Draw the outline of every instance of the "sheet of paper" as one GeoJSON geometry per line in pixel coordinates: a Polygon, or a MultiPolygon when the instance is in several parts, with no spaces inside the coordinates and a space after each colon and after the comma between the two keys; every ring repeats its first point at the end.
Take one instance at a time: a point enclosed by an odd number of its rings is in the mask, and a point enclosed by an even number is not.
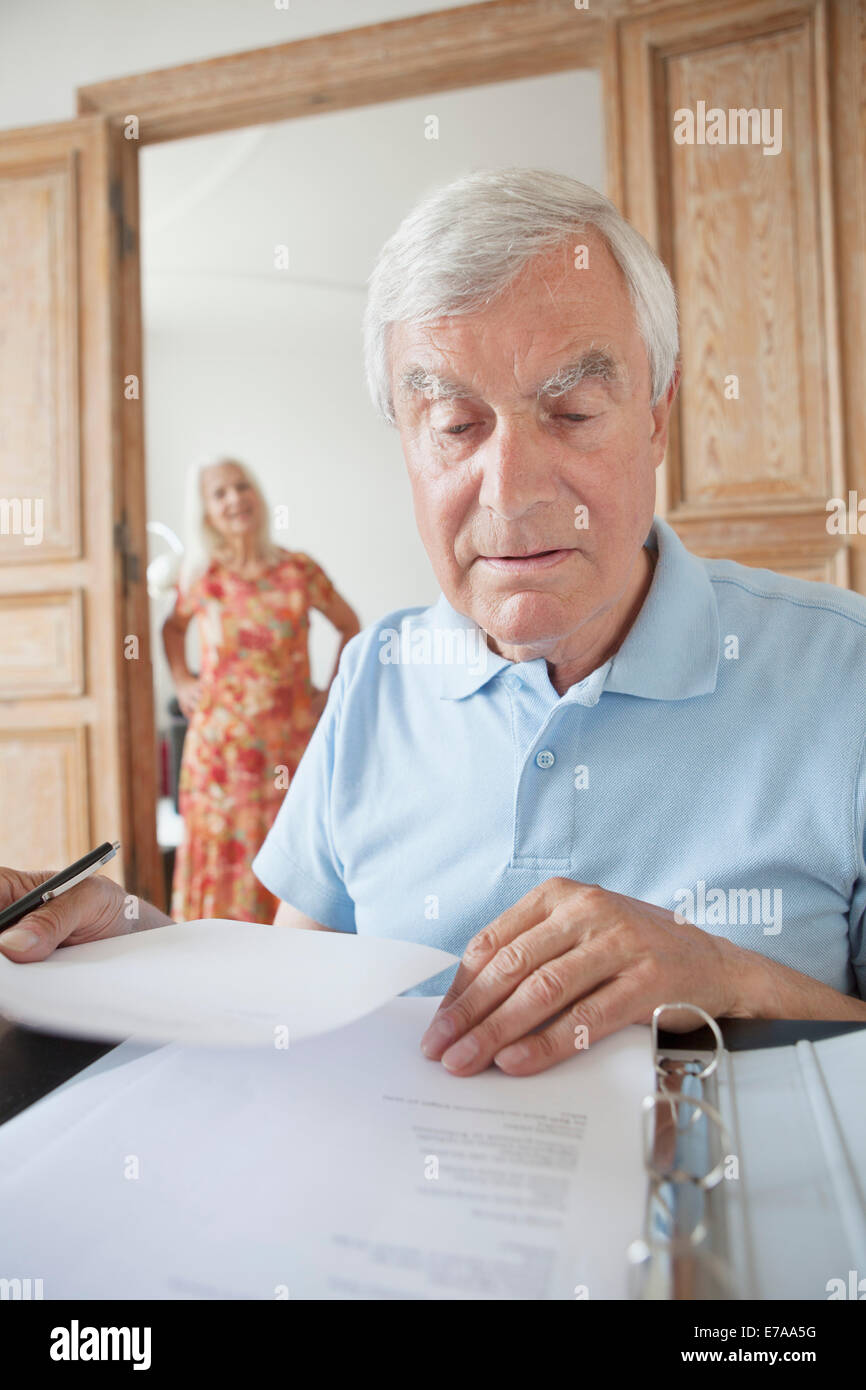
{"type": "MultiPolygon", "coordinates": [[[[145,1069],[164,1049],[158,1044],[142,1044],[126,1041],[99,1058],[10,1120],[0,1125],[0,1179],[30,1162],[35,1153],[43,1153],[69,1130],[88,1116],[103,1099],[109,1100],[117,1094],[118,1080],[112,1073],[118,1068],[123,1068],[123,1085],[133,1084],[139,1071],[145,1069]]],[[[2,1230],[0,1230],[0,1248],[2,1248],[2,1230]]]]}
{"type": "Polygon", "coordinates": [[[645,1197],[639,1102],[653,1088],[646,1029],[627,1029],[534,1078],[510,1078],[494,1069],[474,1078],[455,1078],[419,1053],[419,1039],[438,1000],[404,997],[342,1030],[280,1050],[165,1048],[90,1076],[0,1127],[0,1278],[41,1276],[45,1298],[488,1298],[557,1299],[625,1297],[626,1247],[641,1229],[645,1197]]]}
{"type": "Polygon", "coordinates": [[[42,963],[15,964],[0,954],[0,1015],[46,1031],[112,1041],[131,1037],[157,1042],[183,1042],[201,1046],[274,1046],[275,1037],[284,1031],[292,1041],[340,1027],[379,1007],[382,1003],[455,964],[457,958],[445,951],[411,942],[352,934],[312,931],[215,919],[186,923],[60,949],[42,963]]]}

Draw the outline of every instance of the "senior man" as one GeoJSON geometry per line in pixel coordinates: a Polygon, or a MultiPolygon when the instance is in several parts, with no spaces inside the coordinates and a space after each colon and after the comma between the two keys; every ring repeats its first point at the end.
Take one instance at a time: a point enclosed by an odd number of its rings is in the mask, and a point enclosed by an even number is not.
{"type": "MultiPolygon", "coordinates": [[[[866,763],[866,601],[845,591],[690,555],[666,523],[653,518],[655,482],[679,378],[676,303],[669,276],[651,249],[602,195],[566,177],[541,171],[503,170],[470,175],[421,202],[384,247],[372,277],[365,326],[368,378],[377,407],[400,430],[420,533],[442,592],[435,607],[394,613],[358,635],[345,649],[328,704],[253,871],[283,901],[276,921],[297,927],[371,933],[430,942],[464,956],[455,976],[429,981],[423,992],[447,994],[422,1042],[426,1054],[460,1076],[495,1064],[510,1074],[532,1074],[573,1053],[577,1028],[596,1040],[676,999],[697,1004],[715,1016],[866,1019],[866,763]]],[[[27,919],[36,942],[0,938],[14,960],[40,959],[57,944],[125,930],[119,890],[102,879],[27,919]]],[[[7,876],[7,897],[22,887],[20,876],[7,876]]],[[[141,926],[166,920],[147,908],[141,926]]]]}

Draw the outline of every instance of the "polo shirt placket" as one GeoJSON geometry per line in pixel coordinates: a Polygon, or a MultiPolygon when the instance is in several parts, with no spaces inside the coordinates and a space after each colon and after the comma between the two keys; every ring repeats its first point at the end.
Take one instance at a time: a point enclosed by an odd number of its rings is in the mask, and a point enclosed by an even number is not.
{"type": "Polygon", "coordinates": [[[573,867],[574,848],[579,839],[578,796],[575,786],[575,771],[582,764],[580,755],[584,724],[598,702],[610,666],[609,662],[559,697],[550,682],[544,659],[516,664],[509,673],[499,676],[511,700],[515,766],[515,786],[512,852],[508,868],[515,870],[543,870],[552,876],[569,874],[573,867]]]}

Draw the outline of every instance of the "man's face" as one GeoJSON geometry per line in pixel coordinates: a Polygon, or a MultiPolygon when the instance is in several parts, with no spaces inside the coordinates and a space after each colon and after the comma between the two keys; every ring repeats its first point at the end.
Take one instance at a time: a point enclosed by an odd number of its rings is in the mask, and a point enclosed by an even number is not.
{"type": "Polygon", "coordinates": [[[396,419],[409,471],[418,527],[443,593],[454,608],[475,620],[501,650],[510,648],[563,659],[625,601],[634,586],[654,508],[655,469],[663,456],[672,391],[652,409],[649,366],[623,275],[601,238],[588,231],[577,239],[589,247],[589,268],[575,269],[572,243],[533,259],[489,309],[425,324],[397,323],[390,328],[390,364],[396,419]]]}

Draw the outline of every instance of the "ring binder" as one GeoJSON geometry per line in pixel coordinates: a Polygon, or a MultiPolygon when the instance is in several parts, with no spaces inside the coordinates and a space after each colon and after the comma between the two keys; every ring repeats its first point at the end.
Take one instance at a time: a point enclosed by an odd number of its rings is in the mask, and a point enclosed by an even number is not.
{"type": "Polygon", "coordinates": [[[643,1236],[629,1246],[630,1296],[635,1299],[708,1298],[735,1298],[734,1276],[719,1249],[724,1245],[723,1224],[714,1193],[721,1183],[732,1147],[728,1130],[716,1104],[712,1081],[725,1048],[717,1022],[700,1007],[682,1002],[661,1005],[653,1011],[651,1033],[653,1070],[658,1079],[655,1092],[643,1101],[644,1159],[648,1182],[643,1236]],[[658,1040],[660,1021],[663,1014],[676,1011],[697,1014],[712,1031],[715,1046],[708,1057],[670,1052],[663,1057],[658,1040]]]}
{"type": "Polygon", "coordinates": [[[651,1038],[654,1070],[658,1073],[662,1070],[662,1065],[659,1061],[660,1051],[658,1043],[659,1019],[664,1012],[678,1011],[699,1014],[713,1034],[716,1044],[711,1060],[697,1075],[697,1080],[704,1080],[717,1069],[720,1056],[724,1049],[721,1032],[716,1021],[700,1007],[680,1002],[661,1005],[654,1009],[651,1024],[651,1038]]]}

